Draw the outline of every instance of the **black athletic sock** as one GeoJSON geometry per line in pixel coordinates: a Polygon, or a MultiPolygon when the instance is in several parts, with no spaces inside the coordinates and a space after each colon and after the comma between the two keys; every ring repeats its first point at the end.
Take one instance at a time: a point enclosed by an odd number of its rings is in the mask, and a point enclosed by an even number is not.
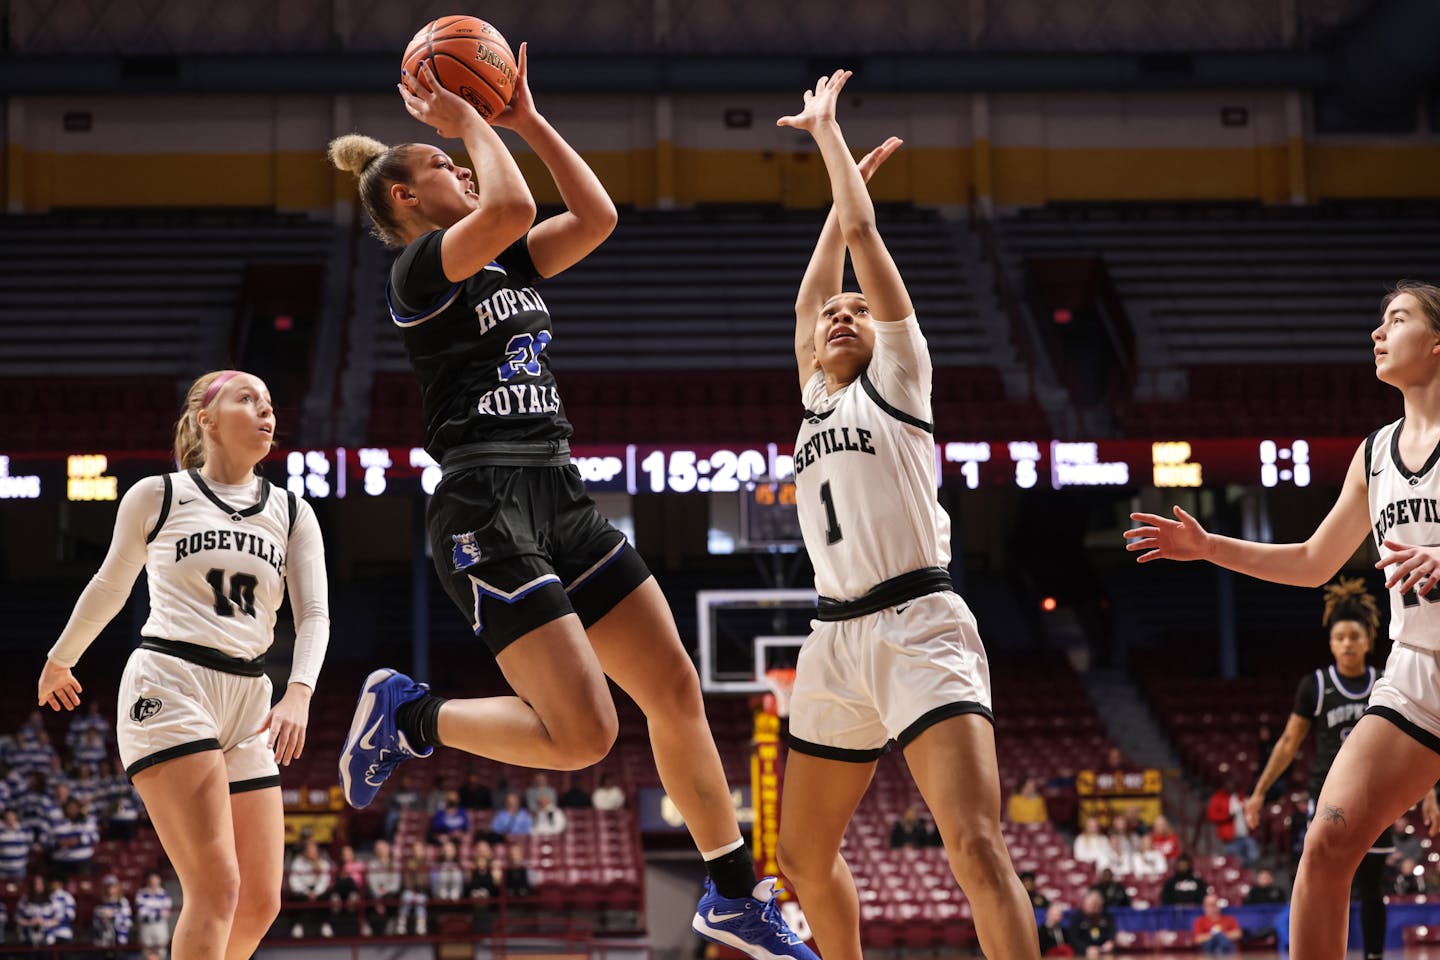
{"type": "Polygon", "coordinates": [[[739,848],[712,860],[705,861],[705,865],[718,893],[729,900],[750,897],[756,884],[755,868],[752,855],[748,844],[742,844],[739,848]]]}
{"type": "Polygon", "coordinates": [[[441,707],[447,702],[447,698],[426,694],[400,706],[396,711],[396,725],[413,748],[420,749],[441,745],[438,736],[438,714],[441,707]]]}
{"type": "Polygon", "coordinates": [[[1386,905],[1383,898],[1368,899],[1361,900],[1361,921],[1363,954],[1366,959],[1384,957],[1384,948],[1387,924],[1386,905]]]}

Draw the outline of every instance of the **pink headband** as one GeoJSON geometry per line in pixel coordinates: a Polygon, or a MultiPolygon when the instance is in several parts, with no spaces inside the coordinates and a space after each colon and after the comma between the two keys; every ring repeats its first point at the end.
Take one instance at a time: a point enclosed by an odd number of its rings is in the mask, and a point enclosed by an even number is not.
{"type": "Polygon", "coordinates": [[[234,370],[225,370],[216,377],[206,391],[202,400],[201,409],[208,407],[225,383],[236,376],[240,375],[244,371],[234,370]]]}

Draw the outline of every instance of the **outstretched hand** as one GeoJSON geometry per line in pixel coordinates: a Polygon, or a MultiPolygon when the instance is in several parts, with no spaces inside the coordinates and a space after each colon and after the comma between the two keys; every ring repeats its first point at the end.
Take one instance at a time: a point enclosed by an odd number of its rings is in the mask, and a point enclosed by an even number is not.
{"type": "Polygon", "coordinates": [[[397,87],[407,110],[415,119],[434,128],[439,136],[447,138],[463,138],[467,125],[480,119],[479,114],[470,103],[441,86],[430,61],[426,60],[419,65],[417,75],[412,76],[402,71],[402,79],[397,87]]]}
{"type": "Polygon", "coordinates": [[[858,161],[857,166],[865,182],[869,182],[875,171],[905,142],[897,137],[891,136],[878,146],[870,151],[858,161]]]}
{"type": "Polygon", "coordinates": [[[821,124],[835,120],[837,97],[852,74],[850,70],[838,69],[828,77],[822,77],[818,79],[813,89],[804,92],[804,105],[802,111],[795,115],[781,117],[776,121],[778,126],[789,126],[814,132],[821,124]]]}
{"type": "Polygon", "coordinates": [[[1163,558],[1180,561],[1203,559],[1209,555],[1207,533],[1197,520],[1177,505],[1173,509],[1176,521],[1148,513],[1132,513],[1129,518],[1143,525],[1125,531],[1126,550],[1130,552],[1146,551],[1136,559],[1141,563],[1163,558]]]}
{"type": "Polygon", "coordinates": [[[511,99],[507,106],[490,120],[491,126],[515,129],[539,117],[528,84],[528,43],[521,42],[517,57],[517,74],[511,99]]]}
{"type": "Polygon", "coordinates": [[[79,706],[82,688],[69,667],[60,666],[47,658],[38,683],[38,705],[42,706],[49,705],[54,711],[67,710],[72,711],[79,706]]]}

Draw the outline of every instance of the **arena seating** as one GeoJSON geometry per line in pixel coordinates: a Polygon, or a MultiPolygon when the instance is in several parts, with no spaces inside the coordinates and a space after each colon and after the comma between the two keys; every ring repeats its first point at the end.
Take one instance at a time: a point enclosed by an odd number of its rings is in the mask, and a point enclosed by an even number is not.
{"type": "Polygon", "coordinates": [[[1196,435],[1283,430],[1336,433],[1364,432],[1399,414],[1395,398],[1374,379],[1367,336],[1378,320],[1380,298],[1389,284],[1404,277],[1431,278],[1439,265],[1434,255],[1440,231],[1429,207],[1260,208],[1256,207],[1075,205],[1044,208],[997,221],[995,231],[1007,270],[1015,278],[1025,278],[1027,262],[1046,259],[1100,259],[1123,303],[1139,366],[1135,408],[1122,417],[1124,429],[1140,433],[1179,428],[1196,435]],[[1263,377],[1249,372],[1263,364],[1263,377]]]}

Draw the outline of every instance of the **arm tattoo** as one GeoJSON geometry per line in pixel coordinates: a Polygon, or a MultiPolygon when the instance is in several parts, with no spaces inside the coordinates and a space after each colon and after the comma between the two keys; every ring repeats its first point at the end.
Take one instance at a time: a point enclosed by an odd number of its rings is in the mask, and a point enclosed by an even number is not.
{"type": "Polygon", "coordinates": [[[1343,827],[1348,825],[1345,819],[1343,808],[1337,807],[1326,803],[1322,815],[1326,822],[1337,823],[1343,827]]]}

